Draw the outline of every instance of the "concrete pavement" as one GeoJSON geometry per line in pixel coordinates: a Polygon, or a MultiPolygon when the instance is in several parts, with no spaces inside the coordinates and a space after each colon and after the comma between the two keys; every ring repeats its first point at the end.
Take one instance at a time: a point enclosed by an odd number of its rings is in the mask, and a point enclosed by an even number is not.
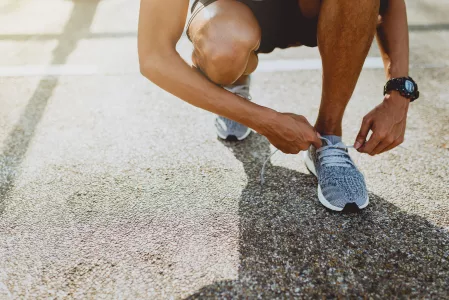
{"type": "MultiPolygon", "coordinates": [[[[445,298],[449,293],[449,124],[449,26],[447,19],[449,4],[441,0],[408,0],[411,41],[411,74],[420,85],[423,97],[410,107],[407,135],[403,147],[374,158],[354,153],[353,157],[364,173],[370,190],[371,206],[358,215],[333,214],[323,209],[316,199],[316,181],[304,167],[300,156],[275,154],[268,165],[265,185],[261,187],[257,178],[263,162],[273,149],[265,138],[253,133],[244,143],[219,142],[215,135],[212,115],[188,105],[157,88],[138,74],[136,35],[138,1],[112,0],[104,1],[8,0],[0,5],[0,248],[0,299],[38,298],[87,299],[286,298],[357,296],[371,298],[445,298]]],[[[302,60],[319,58],[317,50],[297,48],[260,56],[267,69],[254,75],[252,93],[256,102],[279,110],[303,114],[310,120],[314,119],[319,105],[321,70],[303,70],[302,60]],[[290,71],[279,71],[269,65],[274,60],[297,62],[299,66],[290,71]]],[[[345,141],[351,144],[357,133],[362,117],[382,99],[383,69],[365,69],[344,120],[345,141]]],[[[190,46],[184,36],[178,45],[182,55],[188,59],[190,46]]],[[[379,57],[374,46],[369,57],[379,57]]]]}

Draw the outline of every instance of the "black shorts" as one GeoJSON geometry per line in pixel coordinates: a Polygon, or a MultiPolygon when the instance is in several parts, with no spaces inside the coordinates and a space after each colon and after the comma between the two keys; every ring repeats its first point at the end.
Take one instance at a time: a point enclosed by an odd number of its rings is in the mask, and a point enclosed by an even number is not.
{"type": "MultiPolygon", "coordinates": [[[[258,21],[262,34],[261,43],[257,53],[270,53],[276,48],[286,48],[294,46],[303,45],[310,47],[317,47],[317,33],[318,17],[312,18],[306,18],[301,12],[298,0],[235,0],[245,4],[251,9],[258,21]]],[[[192,16],[189,23],[201,9],[218,0],[195,0],[192,6],[192,16]],[[197,4],[202,2],[203,6],[197,4]]],[[[381,0],[381,14],[386,8],[387,0],[381,0]]]]}
{"type": "MultiPolygon", "coordinates": [[[[298,0],[235,0],[245,4],[251,9],[258,21],[262,34],[261,43],[257,52],[262,53],[267,53],[271,52],[276,48],[286,48],[297,45],[303,45],[311,47],[317,46],[317,18],[309,19],[303,16],[299,8],[298,0]]],[[[203,6],[197,4],[199,2],[206,6],[218,0],[195,0],[192,6],[192,18],[200,11],[203,6]]]]}

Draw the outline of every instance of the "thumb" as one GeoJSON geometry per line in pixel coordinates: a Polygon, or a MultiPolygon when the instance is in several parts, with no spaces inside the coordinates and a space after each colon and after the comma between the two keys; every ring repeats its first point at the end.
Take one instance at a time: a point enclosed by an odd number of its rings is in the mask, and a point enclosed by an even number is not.
{"type": "Polygon", "coordinates": [[[358,150],[365,142],[370,129],[371,129],[372,121],[370,120],[366,121],[365,119],[362,123],[361,128],[356,138],[355,145],[354,143],[354,148],[358,150]]]}
{"type": "Polygon", "coordinates": [[[317,149],[322,147],[321,135],[317,132],[315,132],[314,139],[312,142],[312,145],[317,149]]]}

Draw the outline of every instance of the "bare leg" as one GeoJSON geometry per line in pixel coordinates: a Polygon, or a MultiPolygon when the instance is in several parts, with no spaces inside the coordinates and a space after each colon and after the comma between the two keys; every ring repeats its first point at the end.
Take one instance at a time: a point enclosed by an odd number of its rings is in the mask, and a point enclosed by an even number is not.
{"type": "Polygon", "coordinates": [[[317,131],[322,134],[342,136],[342,120],[345,109],[353,93],[365,60],[374,37],[379,11],[380,0],[360,0],[356,1],[350,0],[323,0],[321,6],[318,27],[318,43],[323,65],[323,81],[321,105],[315,126],[317,131]]]}
{"type": "Polygon", "coordinates": [[[192,54],[192,60],[195,66],[199,68],[211,81],[221,85],[229,85],[235,83],[241,83],[246,81],[246,77],[256,69],[258,61],[255,51],[259,46],[261,37],[260,29],[257,21],[251,10],[245,5],[237,1],[225,0],[219,0],[204,8],[193,20],[188,30],[194,46],[194,50],[192,54]]]}

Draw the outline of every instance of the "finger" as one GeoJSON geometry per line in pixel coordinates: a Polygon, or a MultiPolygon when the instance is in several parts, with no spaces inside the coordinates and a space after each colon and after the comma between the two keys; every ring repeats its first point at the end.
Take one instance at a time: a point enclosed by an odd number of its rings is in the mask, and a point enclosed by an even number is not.
{"type": "Polygon", "coordinates": [[[322,143],[321,136],[318,132],[314,132],[314,137],[312,141],[311,142],[313,146],[317,149],[321,148],[322,147],[322,143]]]}
{"type": "Polygon", "coordinates": [[[404,140],[404,137],[402,136],[397,139],[390,145],[387,148],[383,149],[381,153],[383,153],[391,150],[402,144],[404,140]]]}
{"type": "Polygon", "coordinates": [[[306,151],[309,149],[310,145],[311,144],[305,143],[303,145],[302,143],[299,147],[299,151],[297,152],[306,151]]]}
{"type": "Polygon", "coordinates": [[[297,154],[305,148],[301,145],[293,145],[287,150],[289,150],[288,154],[297,154]]]}
{"type": "Polygon", "coordinates": [[[294,151],[292,149],[286,148],[278,148],[282,153],[287,154],[294,154],[294,151]]]}
{"type": "Polygon", "coordinates": [[[354,146],[355,149],[358,150],[363,146],[365,142],[372,125],[372,120],[365,117],[362,122],[361,128],[356,138],[356,140],[354,146]]]}
{"type": "Polygon", "coordinates": [[[376,155],[382,153],[384,149],[385,149],[390,146],[394,143],[395,139],[393,138],[386,137],[377,145],[371,153],[368,154],[372,155],[376,155]]]}
{"type": "Polygon", "coordinates": [[[295,149],[293,147],[289,146],[280,145],[278,146],[274,146],[278,149],[285,154],[295,154],[295,149]]]}
{"type": "Polygon", "coordinates": [[[406,126],[406,122],[404,122],[401,127],[399,136],[397,137],[393,143],[384,149],[379,153],[382,153],[388,151],[398,146],[403,143],[404,139],[405,132],[406,126]]]}
{"type": "Polygon", "coordinates": [[[373,133],[368,141],[360,148],[359,147],[359,152],[371,154],[370,153],[374,152],[373,151],[382,140],[382,138],[378,135],[380,134],[373,133]]]}

